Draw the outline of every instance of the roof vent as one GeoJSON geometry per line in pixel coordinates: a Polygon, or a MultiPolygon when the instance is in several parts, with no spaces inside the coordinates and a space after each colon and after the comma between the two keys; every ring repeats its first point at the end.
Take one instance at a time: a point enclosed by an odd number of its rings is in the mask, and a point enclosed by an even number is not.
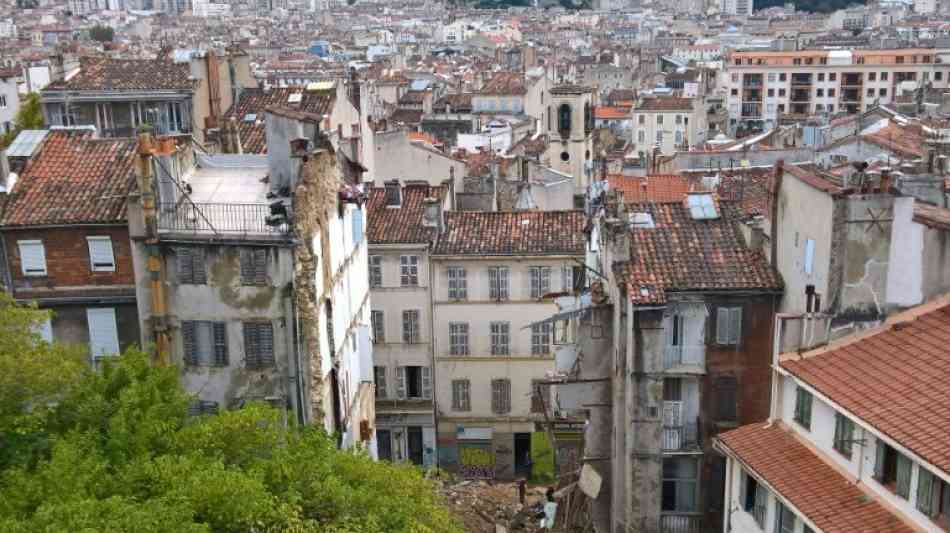
{"type": "Polygon", "coordinates": [[[711,193],[689,193],[687,196],[687,206],[690,211],[691,218],[695,220],[703,220],[718,219],[719,215],[711,193]]]}

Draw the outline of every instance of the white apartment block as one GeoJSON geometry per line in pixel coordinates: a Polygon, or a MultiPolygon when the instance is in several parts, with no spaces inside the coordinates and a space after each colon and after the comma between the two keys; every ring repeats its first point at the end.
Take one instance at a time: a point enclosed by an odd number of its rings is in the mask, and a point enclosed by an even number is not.
{"type": "Polygon", "coordinates": [[[657,146],[661,154],[670,155],[677,151],[685,151],[691,146],[705,142],[705,136],[707,127],[704,106],[690,98],[659,96],[645,96],[640,99],[632,111],[632,141],[641,158],[652,153],[657,146]]]}
{"type": "Polygon", "coordinates": [[[891,104],[904,91],[912,90],[921,84],[931,83],[934,88],[947,88],[950,84],[950,50],[909,48],[889,50],[811,50],[782,52],[762,51],[735,52],[727,59],[725,81],[731,132],[738,127],[768,129],[783,120],[800,120],[814,114],[859,113],[879,105],[891,104]]]}

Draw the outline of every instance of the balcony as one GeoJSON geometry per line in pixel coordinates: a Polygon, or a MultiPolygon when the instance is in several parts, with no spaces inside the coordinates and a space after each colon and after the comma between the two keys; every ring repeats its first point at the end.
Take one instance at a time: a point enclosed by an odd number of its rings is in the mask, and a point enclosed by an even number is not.
{"type": "Polygon", "coordinates": [[[794,91],[791,96],[790,101],[794,103],[798,102],[802,103],[806,103],[811,100],[811,96],[810,92],[806,91],[794,91]]]}
{"type": "Polygon", "coordinates": [[[290,228],[286,222],[275,225],[267,225],[266,218],[271,214],[269,204],[245,203],[194,203],[186,200],[178,203],[159,203],[158,220],[158,230],[163,233],[184,234],[209,237],[215,235],[238,238],[243,237],[271,237],[278,238],[287,234],[290,228]]]}
{"type": "Polygon", "coordinates": [[[660,516],[660,533],[705,533],[703,517],[699,515],[678,514],[678,515],[665,514],[660,516]]]}
{"type": "Polygon", "coordinates": [[[811,75],[804,76],[800,75],[793,75],[791,78],[791,86],[812,86],[812,79],[811,75]]]}
{"type": "Polygon", "coordinates": [[[861,87],[863,83],[861,75],[847,75],[842,76],[841,87],[861,87]]]}
{"type": "Polygon", "coordinates": [[[701,450],[698,426],[697,422],[683,424],[678,426],[664,426],[662,434],[662,450],[665,452],[693,452],[701,450]]]}
{"type": "Polygon", "coordinates": [[[698,367],[701,372],[705,365],[705,346],[701,345],[686,346],[680,345],[667,345],[664,350],[663,364],[664,370],[668,370],[680,367],[698,367]]]}

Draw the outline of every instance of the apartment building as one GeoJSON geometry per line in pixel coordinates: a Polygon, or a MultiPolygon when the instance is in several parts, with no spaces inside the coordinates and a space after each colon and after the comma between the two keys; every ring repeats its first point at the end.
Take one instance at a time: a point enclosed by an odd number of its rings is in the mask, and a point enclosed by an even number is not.
{"type": "Polygon", "coordinates": [[[554,338],[551,323],[538,324],[557,310],[551,295],[572,290],[574,277],[582,275],[578,265],[584,253],[584,214],[579,211],[517,211],[513,212],[443,212],[430,255],[429,275],[433,319],[431,339],[435,363],[435,397],[437,413],[439,466],[467,476],[505,479],[530,475],[532,456],[540,451],[533,443],[532,434],[544,432],[542,399],[533,395],[533,384],[554,371],[554,338]]]}
{"type": "Polygon", "coordinates": [[[450,186],[431,186],[427,183],[389,181],[384,186],[370,189],[368,202],[369,278],[372,307],[371,314],[376,406],[377,441],[380,459],[407,461],[423,466],[434,466],[436,461],[436,441],[432,315],[429,248],[438,228],[438,216],[452,208],[452,195],[450,186]]]}
{"type": "Polygon", "coordinates": [[[814,349],[808,347],[825,342],[829,317],[819,314],[779,315],[776,340],[770,420],[736,428],[717,437],[716,448],[727,457],[725,499],[728,512],[721,523],[724,531],[762,532],[865,531],[885,532],[942,531],[950,527],[950,455],[945,445],[947,413],[933,407],[946,404],[949,353],[945,339],[950,332],[950,301],[946,296],[892,317],[881,326],[814,349]]]}
{"type": "Polygon", "coordinates": [[[869,49],[778,51],[734,51],[726,61],[725,81],[731,134],[737,129],[770,129],[780,122],[801,120],[813,114],[861,113],[876,105],[892,103],[902,92],[929,83],[935,88],[950,88],[950,50],[909,48],[884,50],[869,49]]]}
{"type": "Polygon", "coordinates": [[[671,155],[677,151],[686,151],[691,146],[704,143],[706,139],[706,115],[704,107],[699,101],[691,98],[651,95],[641,95],[631,112],[632,116],[631,139],[640,158],[653,154],[658,149],[661,155],[671,155]]]}
{"type": "Polygon", "coordinates": [[[0,273],[6,274],[0,283],[18,302],[31,303],[52,311],[54,317],[43,326],[41,333],[47,340],[68,344],[88,345],[91,361],[113,355],[140,343],[132,253],[124,200],[134,187],[135,142],[127,139],[94,139],[90,130],[62,130],[48,133],[9,191],[0,193],[0,205],[5,204],[0,221],[0,273]]]}

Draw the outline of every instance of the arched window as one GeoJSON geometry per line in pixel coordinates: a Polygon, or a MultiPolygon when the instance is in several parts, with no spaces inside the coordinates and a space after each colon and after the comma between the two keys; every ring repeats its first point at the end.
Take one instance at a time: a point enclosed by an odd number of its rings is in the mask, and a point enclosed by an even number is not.
{"type": "Polygon", "coordinates": [[[558,129],[562,135],[568,134],[571,130],[571,120],[572,110],[570,104],[565,103],[558,106],[558,129]]]}
{"type": "Polygon", "coordinates": [[[591,107],[590,103],[585,103],[584,109],[585,125],[585,133],[588,134],[594,129],[594,118],[591,107]]]}

